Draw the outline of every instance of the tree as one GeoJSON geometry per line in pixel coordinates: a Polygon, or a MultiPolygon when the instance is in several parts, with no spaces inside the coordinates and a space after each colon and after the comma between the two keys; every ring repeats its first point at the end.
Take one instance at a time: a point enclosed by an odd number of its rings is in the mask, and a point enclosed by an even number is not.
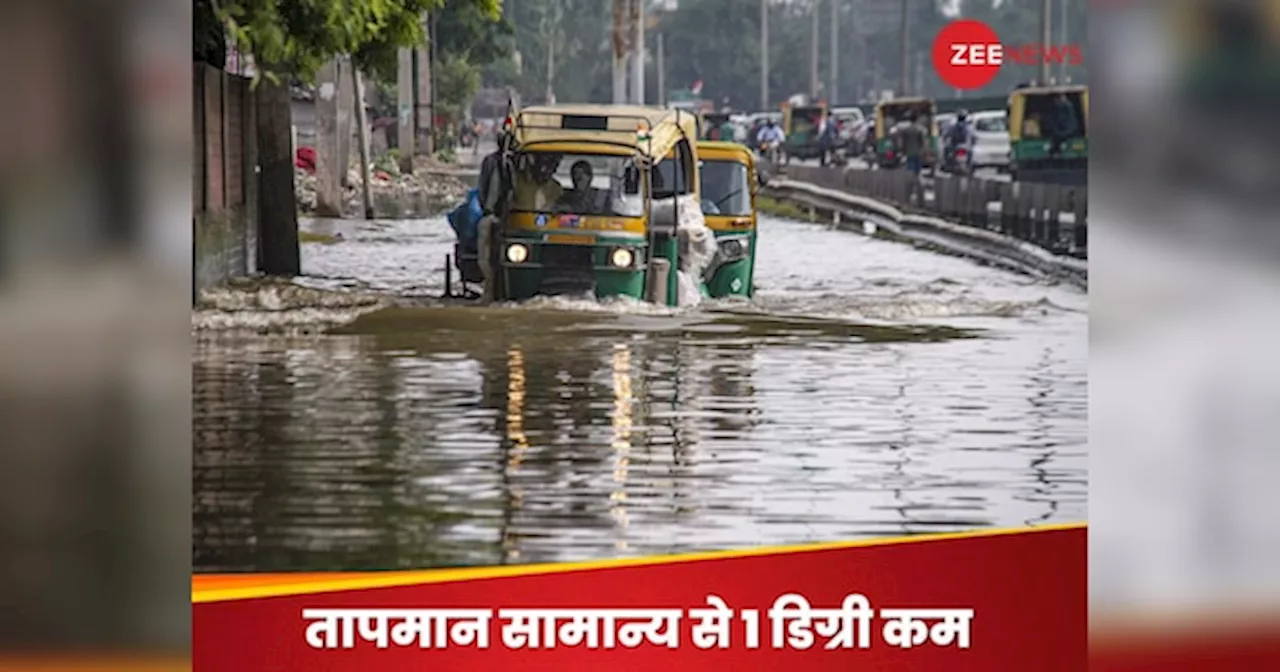
{"type": "MultiPolygon", "coordinates": [[[[321,66],[335,56],[350,54],[363,71],[384,74],[395,71],[397,48],[417,46],[426,42],[421,20],[424,12],[439,10],[447,4],[445,0],[248,0],[209,0],[216,9],[218,17],[227,25],[237,45],[254,56],[264,76],[277,80],[281,75],[295,75],[305,81],[312,81],[321,66]]],[[[501,14],[501,0],[450,0],[449,5],[469,5],[495,20],[501,14]]],[[[203,43],[205,36],[196,41],[203,43]]]]}
{"type": "Polygon", "coordinates": [[[484,7],[473,2],[455,2],[447,3],[436,15],[437,62],[434,84],[437,96],[438,113],[451,123],[460,120],[471,103],[480,84],[482,71],[492,63],[510,59],[514,43],[514,30],[505,16],[489,14],[484,7]]]}

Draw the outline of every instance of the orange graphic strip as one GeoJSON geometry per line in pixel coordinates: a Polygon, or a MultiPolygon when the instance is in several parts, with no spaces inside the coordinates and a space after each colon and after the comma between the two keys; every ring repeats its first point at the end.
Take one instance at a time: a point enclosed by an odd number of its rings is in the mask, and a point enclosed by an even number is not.
{"type": "Polygon", "coordinates": [[[1086,529],[1085,523],[912,536],[788,546],[762,547],[737,550],[582,562],[375,572],[199,574],[192,576],[192,603],[201,603],[416,585],[432,583],[535,575],[612,568],[635,567],[707,560],[718,560],[896,544],[929,542],[1078,529],[1086,529]]]}

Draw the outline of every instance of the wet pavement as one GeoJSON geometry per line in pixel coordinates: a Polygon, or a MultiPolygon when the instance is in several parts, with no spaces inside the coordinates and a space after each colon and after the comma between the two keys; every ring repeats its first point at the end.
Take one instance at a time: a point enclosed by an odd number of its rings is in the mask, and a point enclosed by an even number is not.
{"type": "MultiPolygon", "coordinates": [[[[394,222],[303,222],[311,231],[338,236],[337,242],[303,244],[304,285],[393,298],[395,306],[371,312],[327,335],[248,333],[225,328],[239,320],[252,325],[252,312],[224,313],[218,329],[199,332],[194,357],[194,561],[198,570],[302,570],[418,567],[572,560],[1085,520],[1087,480],[1087,296],[1082,292],[819,225],[763,218],[755,301],[714,303],[680,311],[636,304],[557,300],[492,308],[441,305],[444,258],[454,242],[448,224],[438,219],[394,222]]],[[[316,306],[271,306],[310,317],[316,306]]]]}

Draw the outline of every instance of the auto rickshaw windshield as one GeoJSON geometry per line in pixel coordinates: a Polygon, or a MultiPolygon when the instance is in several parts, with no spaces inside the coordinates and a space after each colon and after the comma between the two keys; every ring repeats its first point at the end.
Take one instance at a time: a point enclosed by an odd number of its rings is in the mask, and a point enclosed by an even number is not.
{"type": "Polygon", "coordinates": [[[517,162],[512,207],[514,211],[610,216],[639,216],[644,210],[637,170],[632,159],[618,156],[574,154],[544,154],[530,153],[525,160],[517,162]]]}
{"type": "Polygon", "coordinates": [[[752,214],[751,185],[747,166],[739,162],[723,160],[703,160],[701,167],[701,187],[704,213],[710,215],[748,216],[752,214]]]}

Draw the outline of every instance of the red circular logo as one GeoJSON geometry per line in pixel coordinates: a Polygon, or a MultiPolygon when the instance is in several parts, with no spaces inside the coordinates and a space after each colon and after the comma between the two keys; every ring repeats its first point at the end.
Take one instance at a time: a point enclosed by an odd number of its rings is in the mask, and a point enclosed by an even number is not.
{"type": "Polygon", "coordinates": [[[959,19],[951,22],[940,31],[935,38],[932,49],[932,58],[936,72],[942,81],[954,88],[964,90],[978,89],[988,84],[997,75],[1004,60],[1003,48],[996,32],[983,22],[971,19],[959,19]]]}

